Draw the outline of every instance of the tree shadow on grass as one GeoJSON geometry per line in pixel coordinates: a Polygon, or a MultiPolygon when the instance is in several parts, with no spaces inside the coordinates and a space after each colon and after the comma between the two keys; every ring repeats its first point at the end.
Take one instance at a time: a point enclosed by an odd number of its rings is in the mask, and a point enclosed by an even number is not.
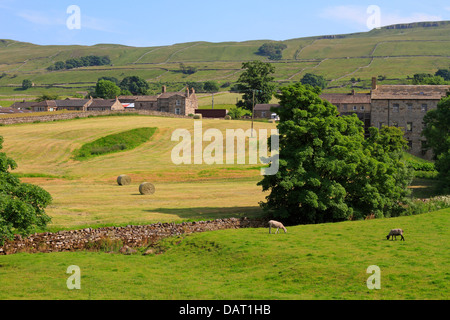
{"type": "Polygon", "coordinates": [[[160,208],[148,210],[144,210],[147,212],[151,212],[155,213],[175,215],[182,219],[189,220],[208,220],[228,218],[240,218],[244,217],[251,218],[261,218],[263,215],[263,210],[258,206],[252,206],[250,207],[205,207],[183,208],[160,208]]]}
{"type": "Polygon", "coordinates": [[[410,187],[409,187],[412,191],[412,197],[415,198],[429,198],[441,195],[442,194],[442,190],[440,190],[439,185],[439,180],[433,179],[423,179],[418,178],[414,179],[410,187]]]}

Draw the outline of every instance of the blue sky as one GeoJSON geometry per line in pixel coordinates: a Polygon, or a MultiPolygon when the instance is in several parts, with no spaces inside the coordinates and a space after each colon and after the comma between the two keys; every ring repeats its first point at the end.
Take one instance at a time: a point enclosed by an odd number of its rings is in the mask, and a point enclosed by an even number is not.
{"type": "Polygon", "coordinates": [[[182,42],[203,41],[215,42],[257,40],[263,39],[282,40],[310,36],[370,31],[366,23],[371,16],[367,11],[369,6],[375,5],[380,8],[381,26],[399,23],[438,20],[450,20],[450,2],[446,0],[413,1],[397,0],[346,1],[298,0],[228,0],[224,1],[204,0],[157,0],[133,0],[123,1],[111,0],[107,1],[99,0],[39,0],[0,0],[0,39],[10,39],[44,45],[64,45],[68,44],[91,45],[102,43],[110,43],[134,46],[150,46],[169,45],[182,42]],[[72,15],[66,11],[71,4],[80,8],[80,29],[69,29],[66,22],[72,15]]]}

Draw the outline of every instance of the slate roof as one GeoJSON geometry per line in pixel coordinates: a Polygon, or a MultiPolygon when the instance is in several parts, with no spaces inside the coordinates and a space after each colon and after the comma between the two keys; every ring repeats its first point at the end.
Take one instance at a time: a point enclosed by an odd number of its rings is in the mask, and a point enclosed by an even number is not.
{"type": "Polygon", "coordinates": [[[388,99],[397,100],[395,99],[404,100],[439,100],[446,95],[446,92],[450,91],[450,85],[382,85],[372,90],[371,99],[373,100],[388,99]]]}
{"type": "Polygon", "coordinates": [[[333,104],[370,104],[371,102],[371,95],[369,94],[335,94],[331,93],[333,94],[322,94],[320,97],[323,99],[328,101],[333,104]]]}

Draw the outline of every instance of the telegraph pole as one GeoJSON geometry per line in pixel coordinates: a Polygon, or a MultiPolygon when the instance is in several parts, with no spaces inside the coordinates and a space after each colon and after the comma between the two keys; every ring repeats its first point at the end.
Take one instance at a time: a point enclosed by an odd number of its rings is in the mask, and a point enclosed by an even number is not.
{"type": "Polygon", "coordinates": [[[253,90],[253,94],[252,111],[252,117],[251,132],[251,136],[253,139],[253,135],[254,121],[254,115],[255,99],[255,89],[253,90]]]}

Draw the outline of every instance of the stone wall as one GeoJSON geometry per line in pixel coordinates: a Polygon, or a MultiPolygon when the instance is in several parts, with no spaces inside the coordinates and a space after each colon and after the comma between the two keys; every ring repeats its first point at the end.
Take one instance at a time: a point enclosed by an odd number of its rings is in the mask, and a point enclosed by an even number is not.
{"type": "Polygon", "coordinates": [[[44,122],[48,122],[62,120],[66,120],[78,118],[83,118],[99,116],[105,116],[119,114],[117,115],[130,113],[149,116],[167,117],[178,118],[191,118],[183,115],[177,115],[169,113],[147,110],[127,110],[125,111],[97,111],[75,112],[59,113],[55,114],[37,115],[30,115],[22,117],[0,118],[0,124],[5,125],[18,124],[23,123],[44,122]]]}
{"type": "Polygon", "coordinates": [[[267,227],[267,222],[263,220],[252,220],[245,218],[230,218],[228,219],[218,219],[210,221],[175,223],[159,223],[150,225],[119,227],[108,227],[96,229],[87,228],[82,230],[62,231],[55,233],[48,233],[34,234],[26,238],[17,235],[13,241],[6,241],[0,249],[0,255],[8,255],[22,252],[35,253],[39,252],[43,253],[86,250],[91,248],[103,241],[120,241],[123,246],[134,247],[139,247],[151,244],[163,238],[200,232],[221,230],[228,229],[253,228],[267,227]]]}

